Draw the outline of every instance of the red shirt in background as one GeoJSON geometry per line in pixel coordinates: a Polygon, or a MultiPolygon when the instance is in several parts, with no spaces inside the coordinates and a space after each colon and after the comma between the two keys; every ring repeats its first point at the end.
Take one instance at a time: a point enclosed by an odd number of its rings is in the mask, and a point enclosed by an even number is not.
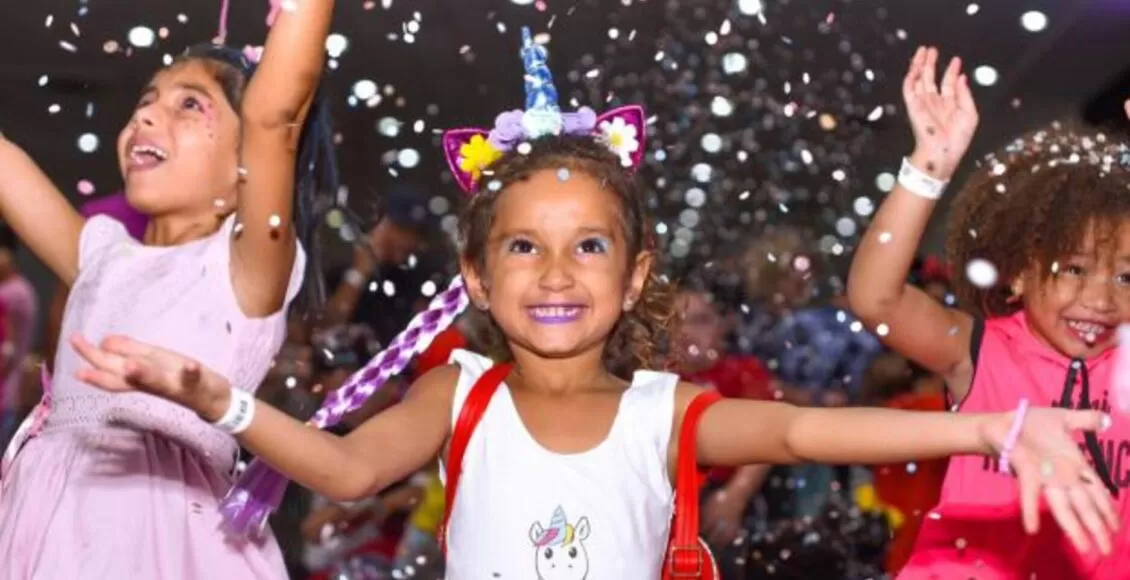
{"type": "MultiPolygon", "coordinates": [[[[712,387],[725,397],[759,400],[775,400],[772,385],[773,377],[758,359],[749,356],[735,355],[728,355],[723,357],[713,366],[703,370],[682,374],[683,380],[707,387],[712,387]]],[[[710,479],[716,482],[725,482],[734,474],[734,468],[713,468],[710,473],[710,479]]]]}
{"type": "MultiPolygon", "coordinates": [[[[904,517],[903,524],[894,533],[887,553],[887,571],[893,574],[898,572],[908,561],[923,523],[923,519],[938,503],[949,460],[943,459],[918,462],[913,462],[913,468],[907,463],[873,466],[875,492],[882,504],[896,508],[904,517]]],[[[945,411],[945,400],[941,393],[918,394],[910,393],[893,398],[885,406],[889,408],[914,411],[945,411]]]]}

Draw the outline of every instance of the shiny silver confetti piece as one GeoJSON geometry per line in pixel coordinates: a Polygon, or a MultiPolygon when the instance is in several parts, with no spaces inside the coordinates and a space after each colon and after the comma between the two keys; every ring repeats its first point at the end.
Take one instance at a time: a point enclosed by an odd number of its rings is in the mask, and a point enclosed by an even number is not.
{"type": "Polygon", "coordinates": [[[966,266],[966,276],[969,281],[976,286],[983,289],[991,288],[997,283],[998,277],[998,272],[995,266],[989,261],[982,259],[972,259],[966,266]]]}
{"type": "Polygon", "coordinates": [[[268,224],[270,228],[275,229],[279,228],[282,224],[281,217],[277,214],[272,214],[268,219],[268,224]]]}
{"type": "Polygon", "coordinates": [[[570,169],[563,167],[557,170],[557,179],[562,182],[567,181],[570,177],[570,169]]]}

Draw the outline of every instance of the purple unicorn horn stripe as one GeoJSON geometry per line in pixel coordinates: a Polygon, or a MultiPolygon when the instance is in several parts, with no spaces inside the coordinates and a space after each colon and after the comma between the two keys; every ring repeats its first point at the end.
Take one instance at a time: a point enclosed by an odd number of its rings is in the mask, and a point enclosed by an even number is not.
{"type": "MultiPolygon", "coordinates": [[[[309,423],[316,427],[323,428],[336,424],[344,415],[363,406],[368,399],[393,376],[403,371],[415,355],[425,350],[439,333],[450,325],[469,303],[460,277],[455,277],[445,291],[432,300],[428,310],[417,315],[386,349],[377,355],[362,369],[349,378],[344,385],[330,396],[309,423]]],[[[269,516],[280,505],[288,480],[261,460],[255,459],[220,504],[220,510],[228,530],[239,537],[261,532],[269,516]]]]}

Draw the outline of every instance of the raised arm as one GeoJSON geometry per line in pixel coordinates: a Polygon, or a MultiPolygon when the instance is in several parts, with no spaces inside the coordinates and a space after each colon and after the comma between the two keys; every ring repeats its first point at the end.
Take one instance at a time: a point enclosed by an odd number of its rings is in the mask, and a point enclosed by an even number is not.
{"type": "MultiPolygon", "coordinates": [[[[848,297],[851,309],[871,330],[883,325],[889,332],[878,334],[888,346],[925,367],[945,376],[958,401],[965,396],[971,379],[970,345],[972,321],[968,315],[946,307],[906,281],[911,265],[937,201],[913,192],[900,184],[895,186],[879,209],[855,253],[848,282],[848,297]]],[[[935,78],[938,50],[920,48],[912,61],[903,86],[904,98],[917,146],[908,161],[913,167],[937,180],[948,181],[966,152],[977,124],[977,112],[965,75],[960,73],[961,60],[953,59],[946,70],[939,90],[935,78]]]]}
{"type": "MultiPolygon", "coordinates": [[[[702,417],[698,435],[699,460],[706,465],[743,465],[755,463],[779,463],[881,464],[970,454],[989,455],[1008,454],[1008,464],[1018,479],[1026,529],[1035,533],[1039,519],[1039,498],[1043,494],[1061,526],[1082,550],[1091,542],[1090,535],[1104,552],[1109,550],[1109,531],[1119,526],[1111,498],[1072,436],[1078,430],[1098,430],[1110,421],[1097,411],[1071,411],[1060,409],[1032,409],[1022,412],[987,414],[904,411],[874,408],[823,409],[794,407],[788,404],[728,399],[715,403],[702,417]]],[[[701,388],[686,384],[679,386],[675,407],[683,411],[701,388]]]]}
{"type": "MultiPolygon", "coordinates": [[[[451,404],[458,371],[456,367],[447,366],[434,369],[416,382],[401,402],[368,420],[346,437],[340,437],[308,426],[261,401],[256,402],[252,424],[237,437],[244,447],[296,482],[335,501],[353,501],[369,496],[417,471],[438,455],[448,435],[451,404]]],[[[111,391],[140,390],[165,398],[195,411],[205,420],[216,421],[225,413],[231,401],[231,386],[226,380],[182,356],[123,337],[111,337],[96,347],[77,337],[71,343],[92,366],[79,372],[81,380],[111,391]]]]}
{"type": "Polygon", "coordinates": [[[333,0],[298,0],[293,10],[282,10],[268,36],[260,63],[248,86],[241,105],[242,132],[241,163],[246,172],[238,192],[237,219],[241,227],[232,244],[232,278],[240,308],[249,316],[264,316],[277,311],[283,304],[296,251],[296,236],[293,227],[293,194],[297,149],[303,125],[315,95],[323,66],[323,47],[329,28],[334,4],[333,0]]]}
{"type": "Polygon", "coordinates": [[[0,135],[0,216],[43,263],[68,286],[73,282],[78,273],[79,239],[84,220],[44,173],[22,149],[0,135]]]}

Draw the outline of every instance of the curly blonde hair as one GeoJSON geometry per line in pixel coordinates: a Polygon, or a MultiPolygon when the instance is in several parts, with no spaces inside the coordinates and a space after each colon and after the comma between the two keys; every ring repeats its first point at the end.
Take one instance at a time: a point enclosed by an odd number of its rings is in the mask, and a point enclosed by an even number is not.
{"type": "Polygon", "coordinates": [[[953,276],[953,287],[962,307],[976,315],[988,317],[1009,315],[1023,306],[1011,296],[1010,283],[1031,267],[1041,268],[1045,280],[1057,274],[1053,264],[1078,251],[1087,233],[1094,231],[1096,253],[1110,250],[1117,241],[1117,235],[1130,219],[1130,147],[1102,133],[1083,131],[1057,123],[1011,142],[1004,150],[986,157],[953,202],[947,235],[947,260],[960,273],[974,260],[985,260],[997,269],[996,283],[989,287],[977,286],[963,274],[953,276]]]}
{"type": "MultiPolygon", "coordinates": [[[[631,268],[638,252],[654,249],[655,243],[646,207],[646,190],[641,179],[621,166],[619,158],[592,137],[560,136],[530,141],[531,149],[525,153],[509,152],[490,167],[464,211],[459,224],[459,248],[462,259],[480,272],[485,270],[485,248],[492,227],[496,203],[507,185],[528,179],[538,171],[567,169],[571,172],[581,172],[593,178],[615,195],[622,230],[628,246],[626,268],[631,268]]],[[[614,328],[605,348],[604,363],[611,373],[627,379],[635,370],[654,367],[657,363],[660,348],[669,334],[674,317],[674,292],[671,284],[653,270],[649,274],[635,307],[621,316],[614,328]]],[[[472,309],[468,320],[483,338],[486,354],[497,360],[508,360],[512,358],[504,335],[489,313],[472,309]]]]}

